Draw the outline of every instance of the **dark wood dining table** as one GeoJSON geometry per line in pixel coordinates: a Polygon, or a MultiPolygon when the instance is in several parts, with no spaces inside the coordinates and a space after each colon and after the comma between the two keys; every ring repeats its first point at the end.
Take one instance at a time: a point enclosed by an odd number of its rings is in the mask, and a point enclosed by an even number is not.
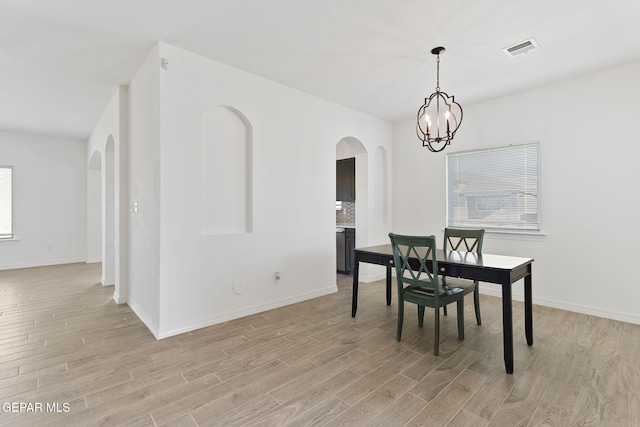
{"type": "MultiPolygon", "coordinates": [[[[438,263],[439,274],[501,285],[502,295],[503,333],[504,359],[506,372],[512,374],[514,368],[513,353],[512,284],[521,279],[524,279],[525,335],[528,346],[533,345],[532,286],[532,258],[527,258],[486,254],[478,254],[463,252],[437,250],[436,255],[438,263]]],[[[391,291],[393,260],[392,244],[374,246],[354,249],[354,265],[352,295],[352,317],[356,316],[358,298],[359,268],[360,262],[386,266],[386,299],[387,305],[391,305],[391,291]]]]}

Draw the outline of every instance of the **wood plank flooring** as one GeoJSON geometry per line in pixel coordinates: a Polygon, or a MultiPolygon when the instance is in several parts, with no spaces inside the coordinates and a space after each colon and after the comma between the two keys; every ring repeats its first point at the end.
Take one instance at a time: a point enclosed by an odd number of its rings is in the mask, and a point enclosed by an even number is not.
{"type": "Polygon", "coordinates": [[[386,307],[383,282],[361,285],[358,316],[350,317],[351,277],[338,276],[338,293],[157,341],[126,304],[117,306],[112,300],[113,288],[99,286],[100,264],[71,264],[0,272],[0,425],[18,426],[103,425],[151,426],[636,426],[640,425],[640,326],[543,307],[534,306],[534,347],[525,345],[522,303],[514,303],[515,374],[504,373],[500,299],[481,295],[483,326],[474,325],[472,298],[466,298],[464,342],[457,339],[455,312],[442,320],[440,356],[433,356],[432,311],[427,310],[424,328],[418,328],[415,308],[407,303],[402,343],[395,342],[396,304],[386,307]]]}

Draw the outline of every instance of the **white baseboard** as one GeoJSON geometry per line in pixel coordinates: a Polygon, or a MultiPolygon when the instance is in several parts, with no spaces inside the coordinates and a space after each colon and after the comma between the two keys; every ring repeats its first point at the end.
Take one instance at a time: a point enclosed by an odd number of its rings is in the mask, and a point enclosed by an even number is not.
{"type": "Polygon", "coordinates": [[[0,270],[7,270],[27,268],[40,267],[58,265],[66,264],[70,264],[84,262],[84,259],[66,259],[62,260],[48,260],[19,263],[3,265],[0,265],[0,270]]]}
{"type": "Polygon", "coordinates": [[[532,303],[539,305],[580,313],[623,322],[640,325],[640,316],[636,314],[624,313],[611,310],[605,310],[593,307],[574,304],[570,304],[547,299],[538,298],[534,298],[532,303]]]}
{"type": "Polygon", "coordinates": [[[122,296],[117,292],[114,292],[113,299],[118,305],[122,304],[127,303],[127,299],[122,296]]]}
{"type": "Polygon", "coordinates": [[[166,338],[228,321],[277,308],[337,292],[337,288],[334,286],[326,288],[280,300],[244,308],[199,319],[179,325],[173,327],[165,330],[161,329],[158,334],[154,333],[157,339],[161,339],[166,338]]]}
{"type": "MultiPolygon", "coordinates": [[[[614,320],[635,324],[640,324],[640,315],[631,313],[626,313],[610,310],[604,310],[599,308],[570,303],[544,298],[533,297],[533,304],[594,316],[614,320]]],[[[481,282],[480,287],[480,293],[501,298],[501,286],[494,284],[481,282]]],[[[386,274],[379,274],[363,277],[359,277],[359,282],[368,283],[386,279],[386,274]]],[[[512,296],[513,300],[523,302],[524,300],[524,293],[518,291],[518,288],[514,286],[512,296]]]]}
{"type": "MultiPolygon", "coordinates": [[[[538,298],[534,296],[533,300],[533,304],[548,307],[560,309],[567,311],[579,313],[614,320],[635,324],[640,324],[640,315],[636,314],[601,309],[599,308],[564,302],[546,298],[538,298]]],[[[498,285],[481,282],[480,287],[480,293],[489,295],[501,298],[501,287],[498,285]]],[[[524,301],[524,292],[512,292],[512,298],[516,301],[524,301]]]]}
{"type": "Polygon", "coordinates": [[[359,282],[370,283],[381,280],[386,280],[386,272],[382,273],[370,275],[364,275],[359,274],[359,282]]]}
{"type": "Polygon", "coordinates": [[[140,306],[130,299],[127,303],[131,309],[137,316],[145,325],[154,336],[156,339],[160,339],[159,336],[158,328],[149,318],[146,314],[140,307],[140,306]]]}
{"type": "Polygon", "coordinates": [[[106,287],[106,286],[110,286],[115,285],[115,279],[104,278],[106,279],[101,279],[101,284],[106,287]]]}

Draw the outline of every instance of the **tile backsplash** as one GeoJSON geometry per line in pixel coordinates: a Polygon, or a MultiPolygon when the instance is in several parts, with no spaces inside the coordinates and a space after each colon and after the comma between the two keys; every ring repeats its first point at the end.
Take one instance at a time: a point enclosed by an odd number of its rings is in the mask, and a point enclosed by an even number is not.
{"type": "Polygon", "coordinates": [[[355,225],[355,202],[342,201],[342,210],[336,210],[336,225],[355,225]]]}

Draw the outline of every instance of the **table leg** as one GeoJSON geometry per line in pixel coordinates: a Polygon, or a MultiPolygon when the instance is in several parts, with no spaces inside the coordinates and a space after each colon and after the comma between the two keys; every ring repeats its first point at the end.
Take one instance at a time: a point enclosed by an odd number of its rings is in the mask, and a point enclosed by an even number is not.
{"type": "Polygon", "coordinates": [[[502,299],[503,321],[503,335],[504,357],[506,372],[509,374],[513,374],[513,367],[514,363],[513,358],[513,334],[512,311],[512,284],[508,282],[506,283],[502,283],[502,299]]]}
{"type": "Polygon", "coordinates": [[[391,289],[392,283],[392,268],[390,267],[386,267],[386,302],[388,306],[391,305],[392,291],[392,287],[391,289]]]}
{"type": "Polygon", "coordinates": [[[524,286],[525,300],[524,304],[525,312],[525,331],[527,343],[529,346],[533,345],[533,327],[532,304],[532,281],[531,266],[529,266],[529,275],[525,277],[524,282],[524,286]]]}
{"type": "Polygon", "coordinates": [[[354,269],[353,274],[352,297],[352,317],[355,317],[357,309],[358,292],[359,274],[359,257],[357,251],[354,255],[354,269]]]}

